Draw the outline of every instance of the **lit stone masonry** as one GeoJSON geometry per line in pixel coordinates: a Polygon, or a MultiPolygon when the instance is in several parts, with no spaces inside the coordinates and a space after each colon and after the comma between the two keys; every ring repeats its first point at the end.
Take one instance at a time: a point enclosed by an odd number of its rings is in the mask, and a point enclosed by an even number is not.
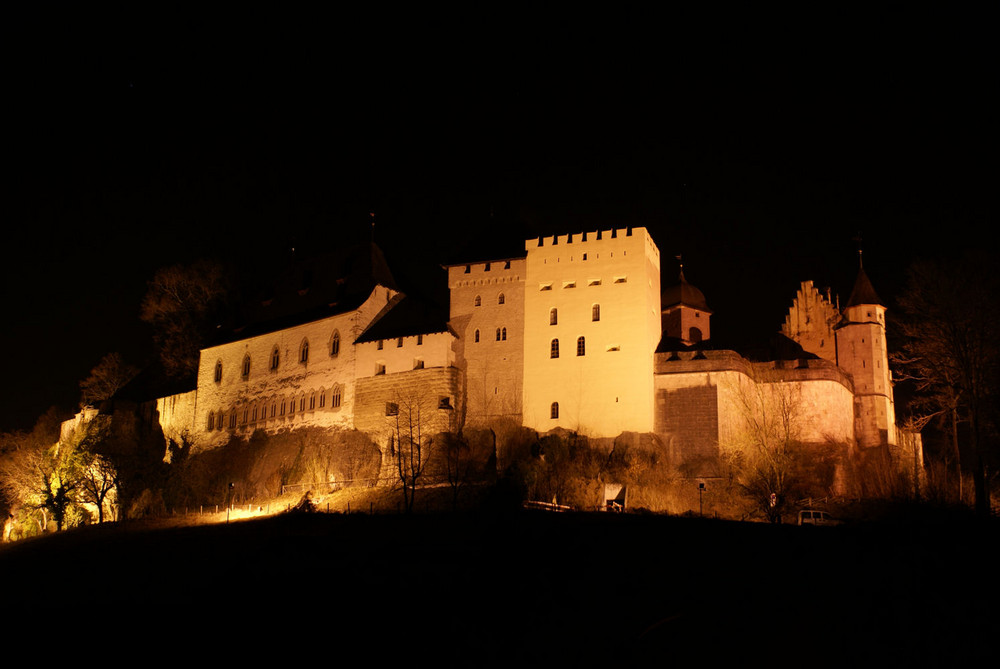
{"type": "Polygon", "coordinates": [[[509,420],[521,424],[524,363],[524,302],[526,261],[523,257],[447,266],[450,295],[450,325],[459,337],[455,363],[464,376],[463,393],[466,409],[465,423],[470,426],[488,425],[498,420],[509,420]]]}
{"type": "Polygon", "coordinates": [[[542,431],[561,427],[590,436],[613,437],[624,431],[649,432],[653,430],[653,355],[660,337],[660,261],[658,249],[644,228],[606,230],[535,239],[526,241],[524,337],[523,425],[542,431]]]}
{"type": "MultiPolygon", "coordinates": [[[[903,433],[896,427],[885,331],[885,309],[862,269],[843,311],[809,281],[802,282],[773,348],[748,356],[714,347],[706,297],[686,280],[683,272],[661,292],[659,251],[645,228],[619,228],[526,240],[524,256],[446,265],[450,304],[447,322],[435,307],[399,293],[386,268],[375,262],[371,281],[345,301],[319,304],[326,311],[288,312],[289,319],[258,322],[251,337],[232,333],[228,342],[202,349],[196,388],[143,406],[149,420],[158,419],[165,438],[201,449],[217,447],[231,438],[309,427],[363,430],[388,454],[417,416],[422,439],[443,431],[513,424],[544,432],[560,428],[588,436],[614,438],[626,432],[655,434],[671,463],[711,460],[747,442],[754,423],[784,415],[787,435],[798,443],[833,445],[842,453],[886,448],[911,464],[920,461],[920,434],[903,433]],[[314,312],[325,316],[304,322],[314,312]]],[[[67,434],[95,416],[91,407],[63,426],[67,434]]],[[[376,248],[366,248],[375,261],[382,257],[376,248]]]]}
{"type": "Polygon", "coordinates": [[[195,416],[190,432],[198,449],[224,444],[232,434],[248,435],[259,428],[269,432],[305,425],[324,427],[353,428],[353,416],[355,381],[358,375],[358,351],[353,342],[398,293],[379,285],[357,309],[316,321],[201,350],[195,416]],[[309,350],[303,361],[303,347],[306,343],[309,350]]]}

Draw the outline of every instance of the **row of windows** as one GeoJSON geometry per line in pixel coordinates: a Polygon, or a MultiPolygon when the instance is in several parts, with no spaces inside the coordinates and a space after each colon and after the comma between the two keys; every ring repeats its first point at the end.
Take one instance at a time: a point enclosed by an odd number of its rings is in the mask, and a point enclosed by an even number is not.
{"type": "MultiPolygon", "coordinates": [[[[597,322],[601,320],[601,312],[600,305],[596,303],[592,305],[592,322],[597,322]]],[[[558,309],[553,307],[550,311],[550,325],[558,325],[558,309]]]]}
{"type": "MultiPolygon", "coordinates": [[[[497,305],[505,305],[505,297],[504,293],[500,293],[497,298],[497,305]]],[[[482,306],[482,299],[480,295],[476,295],[474,299],[474,306],[478,307],[482,306]]]]}
{"type": "MultiPolygon", "coordinates": [[[[551,291],[553,288],[553,282],[547,282],[545,283],[539,283],[539,291],[551,291]]],[[[574,280],[563,282],[562,287],[564,289],[572,289],[577,287],[577,282],[574,280]]],[[[616,276],[613,280],[613,284],[622,284],[627,283],[627,276],[616,276]]],[[[602,279],[590,279],[587,283],[588,286],[598,286],[602,285],[602,279]]]]}
{"type": "MultiPolygon", "coordinates": [[[[384,362],[377,362],[375,368],[375,375],[382,375],[386,374],[386,366],[384,362]]],[[[423,358],[415,358],[413,361],[413,365],[412,369],[416,370],[425,368],[425,364],[423,358]]]]}
{"type": "Polygon", "coordinates": [[[233,408],[227,413],[221,410],[217,412],[209,412],[206,426],[207,430],[221,430],[227,422],[229,428],[255,423],[261,421],[293,415],[297,412],[313,411],[325,408],[329,396],[329,408],[333,410],[341,408],[342,399],[342,390],[340,386],[336,386],[330,390],[322,390],[312,393],[308,397],[304,395],[286,399],[265,401],[245,406],[241,409],[233,408]]]}
{"type": "MultiPolygon", "coordinates": [[[[340,335],[338,331],[335,331],[331,338],[330,342],[329,353],[331,357],[338,357],[340,350],[340,335]]],[[[310,349],[308,339],[303,339],[300,345],[298,359],[298,363],[305,364],[308,362],[310,349]]],[[[271,352],[269,369],[274,372],[279,368],[280,362],[280,348],[276,345],[271,352]]],[[[244,380],[249,377],[251,369],[251,356],[246,354],[243,360],[241,370],[241,376],[244,380]]],[[[221,383],[223,375],[223,364],[221,360],[216,361],[214,373],[214,382],[221,383]]]]}
{"type": "MultiPolygon", "coordinates": [[[[550,358],[560,358],[560,348],[558,339],[552,339],[550,345],[550,358]]],[[[577,339],[576,356],[584,356],[586,353],[586,348],[585,337],[581,336],[577,339]]]]}
{"type": "MultiPolygon", "coordinates": [[[[440,396],[438,400],[437,408],[443,410],[449,410],[453,408],[450,397],[446,396],[440,396]]],[[[385,415],[391,417],[399,415],[399,404],[395,402],[387,402],[385,415]]]]}
{"type": "MultiPolygon", "coordinates": [[[[495,341],[499,342],[507,340],[507,331],[506,327],[496,328],[495,335],[495,341]]],[[[474,342],[478,344],[481,340],[481,333],[479,329],[474,330],[474,342]]]]}
{"type": "MultiPolygon", "coordinates": [[[[396,340],[396,347],[399,348],[403,347],[404,337],[398,337],[396,340]]],[[[418,334],[416,343],[419,347],[423,345],[423,334],[418,334]]],[[[384,340],[379,340],[376,342],[377,346],[377,350],[384,350],[384,340]]]]}

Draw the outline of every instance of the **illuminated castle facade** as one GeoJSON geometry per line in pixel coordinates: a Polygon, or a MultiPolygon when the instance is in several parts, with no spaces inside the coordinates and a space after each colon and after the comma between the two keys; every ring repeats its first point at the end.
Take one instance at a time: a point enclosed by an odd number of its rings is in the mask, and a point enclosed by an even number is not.
{"type": "Polygon", "coordinates": [[[528,239],[523,256],[446,266],[451,307],[447,317],[398,291],[377,247],[367,247],[365,268],[352,279],[337,278],[328,291],[300,279],[286,292],[303,303],[279,308],[277,296],[258,305],[263,315],[202,352],[195,391],[158,400],[159,417],[168,438],[185,439],[199,449],[216,447],[235,435],[310,427],[360,429],[391,449],[401,413],[410,418],[416,409],[424,434],[488,426],[503,420],[542,432],[560,428],[597,438],[613,438],[624,432],[655,433],[674,461],[714,455],[740,444],[756,414],[794,405],[794,434],[799,441],[852,444],[860,448],[896,445],[897,437],[885,339],[885,310],[862,270],[846,308],[840,312],[807,281],[801,285],[782,329],[790,354],[762,361],[711,346],[710,310],[702,293],[681,277],[661,291],[660,252],[645,228],[630,228],[528,239]]]}

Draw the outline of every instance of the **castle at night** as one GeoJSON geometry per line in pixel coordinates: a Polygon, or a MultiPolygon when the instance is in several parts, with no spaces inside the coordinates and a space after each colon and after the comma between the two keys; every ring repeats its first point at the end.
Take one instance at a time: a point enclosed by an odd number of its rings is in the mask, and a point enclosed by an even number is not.
{"type": "Polygon", "coordinates": [[[593,438],[615,438],[624,433],[649,433],[671,462],[716,457],[747,442],[749,432],[776,413],[800,443],[843,444],[850,450],[897,449],[904,440],[918,453],[919,448],[897,430],[885,334],[885,310],[863,269],[843,310],[806,280],[795,295],[781,330],[782,352],[767,360],[712,346],[711,311],[704,295],[680,274],[662,284],[659,248],[643,227],[569,234],[526,240],[523,255],[446,266],[450,303],[447,315],[400,291],[378,247],[370,244],[339,265],[316,260],[248,309],[244,324],[221,334],[219,341],[201,350],[195,389],[156,400],[157,416],[166,438],[189,443],[196,451],[218,447],[234,437],[309,428],[354,429],[364,432],[388,455],[392,450],[400,414],[418,412],[423,435],[513,423],[542,433],[558,428],[593,438]]]}

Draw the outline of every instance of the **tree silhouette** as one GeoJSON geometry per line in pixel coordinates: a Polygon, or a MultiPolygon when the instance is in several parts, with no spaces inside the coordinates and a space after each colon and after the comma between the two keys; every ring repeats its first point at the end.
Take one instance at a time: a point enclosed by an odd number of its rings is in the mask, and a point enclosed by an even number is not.
{"type": "Polygon", "coordinates": [[[120,354],[114,352],[105,355],[99,363],[91,371],[89,376],[84,380],[80,382],[81,394],[81,406],[91,405],[110,398],[136,375],[138,370],[134,367],[125,363],[120,354]]]}
{"type": "Polygon", "coordinates": [[[188,266],[177,265],[158,270],[150,282],[141,306],[141,319],[154,327],[154,339],[159,347],[161,361],[168,376],[179,378],[197,372],[199,350],[210,331],[229,292],[229,283],[226,272],[221,264],[206,260],[200,260],[188,266]]]}
{"type": "Polygon", "coordinates": [[[951,416],[956,455],[960,421],[967,427],[961,432],[966,435],[975,492],[975,508],[980,515],[990,514],[989,487],[986,473],[988,459],[996,454],[997,410],[996,405],[1000,366],[1000,281],[994,267],[994,260],[983,253],[969,252],[957,262],[917,261],[909,268],[907,285],[899,300],[901,315],[898,322],[901,341],[899,351],[893,356],[898,379],[912,382],[919,397],[911,408],[924,423],[938,415],[951,416]]]}

